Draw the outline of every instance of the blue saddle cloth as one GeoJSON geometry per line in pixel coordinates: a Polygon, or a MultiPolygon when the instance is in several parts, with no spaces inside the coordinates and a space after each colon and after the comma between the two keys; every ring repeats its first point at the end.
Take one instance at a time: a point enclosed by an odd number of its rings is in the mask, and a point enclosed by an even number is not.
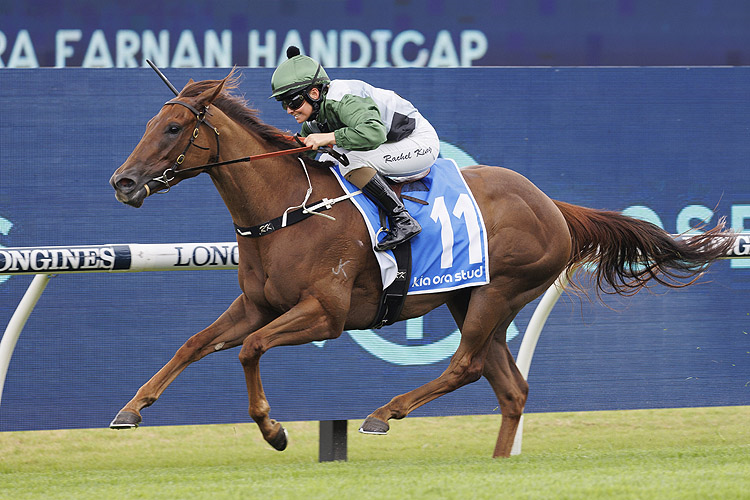
{"type": "MultiPolygon", "coordinates": [[[[406,184],[402,188],[406,208],[416,218],[423,228],[421,233],[410,240],[412,245],[412,270],[408,294],[435,293],[488,283],[488,256],[486,231],[483,219],[475,200],[454,160],[439,158],[432,166],[429,174],[421,180],[406,184]],[[422,200],[425,204],[409,200],[409,197],[422,200]]],[[[377,206],[363,194],[350,198],[362,215],[369,231],[373,248],[381,225],[377,206]]],[[[380,265],[384,289],[396,278],[396,263],[391,251],[381,252],[373,250],[380,265]]],[[[346,193],[356,193],[359,189],[344,179],[336,165],[332,169],[342,187],[346,193]]]]}

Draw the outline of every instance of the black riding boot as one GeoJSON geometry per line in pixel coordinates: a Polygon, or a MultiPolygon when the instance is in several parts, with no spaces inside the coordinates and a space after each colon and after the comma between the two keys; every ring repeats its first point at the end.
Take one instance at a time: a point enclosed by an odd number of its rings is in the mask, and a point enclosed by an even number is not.
{"type": "Polygon", "coordinates": [[[361,188],[364,193],[385,211],[390,223],[390,227],[386,233],[386,237],[374,247],[378,252],[392,249],[420,233],[422,229],[420,225],[408,212],[401,201],[386,181],[380,174],[376,173],[374,177],[361,188]]]}

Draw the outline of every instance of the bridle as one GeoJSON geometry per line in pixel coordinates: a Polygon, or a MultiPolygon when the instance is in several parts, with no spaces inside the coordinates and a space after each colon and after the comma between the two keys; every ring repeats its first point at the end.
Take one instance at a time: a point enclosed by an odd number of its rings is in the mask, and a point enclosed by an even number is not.
{"type": "MultiPolygon", "coordinates": [[[[204,150],[209,150],[209,147],[203,147],[194,143],[199,134],[201,125],[205,124],[214,131],[216,142],[216,153],[210,159],[211,163],[218,161],[220,154],[220,147],[219,132],[217,128],[210,124],[206,118],[208,111],[207,105],[200,111],[193,106],[185,102],[175,99],[165,102],[165,106],[170,105],[180,105],[186,108],[195,115],[197,120],[190,139],[181,153],[177,158],[172,166],[166,169],[161,176],[151,179],[166,186],[164,193],[168,192],[171,188],[170,182],[174,180],[178,174],[183,174],[189,171],[198,170],[198,168],[189,167],[184,169],[179,169],[179,167],[184,161],[186,155],[191,146],[204,150]]],[[[146,182],[147,195],[151,195],[151,190],[146,182]]]]}
{"type": "MultiPolygon", "coordinates": [[[[259,154],[226,161],[219,161],[220,143],[220,132],[206,118],[209,106],[205,106],[200,111],[193,106],[177,99],[172,99],[164,105],[179,105],[183,106],[195,114],[197,120],[189,141],[172,166],[165,170],[161,176],[153,178],[144,184],[147,197],[153,192],[148,183],[155,182],[157,187],[163,185],[167,187],[163,193],[169,192],[171,188],[170,182],[176,179],[178,175],[196,171],[206,171],[219,166],[251,161],[284,155],[289,155],[311,150],[313,146],[307,146],[259,154]],[[195,141],[199,134],[201,125],[206,125],[214,131],[216,142],[216,154],[211,156],[210,163],[190,167],[180,168],[191,145],[208,152],[210,148],[197,145],[195,141]]],[[[325,198],[310,207],[305,206],[313,190],[308,170],[302,158],[299,158],[308,183],[308,188],[301,204],[296,206],[291,206],[284,211],[283,215],[258,226],[247,227],[235,226],[235,230],[240,236],[251,237],[262,236],[276,230],[301,221],[312,215],[318,215],[334,220],[336,219],[319,211],[331,209],[334,204],[361,193],[361,191],[346,194],[334,199],[325,198]]],[[[320,147],[345,165],[349,164],[348,158],[328,147],[320,147]]],[[[282,136],[288,139],[303,144],[298,136],[282,136]]]]}
{"type": "MultiPolygon", "coordinates": [[[[196,123],[190,138],[182,152],[171,166],[164,171],[161,176],[155,177],[151,180],[165,186],[166,190],[160,192],[167,193],[171,188],[170,184],[177,176],[196,171],[207,171],[215,167],[284,155],[295,154],[311,150],[310,146],[301,147],[249,156],[232,160],[220,161],[220,134],[218,129],[210,123],[206,117],[209,107],[205,105],[201,111],[186,102],[177,99],[173,99],[165,103],[165,105],[179,105],[186,108],[196,116],[196,123]],[[201,125],[206,125],[213,131],[216,142],[216,153],[209,158],[209,163],[190,167],[180,168],[185,159],[187,153],[191,146],[207,151],[211,148],[201,146],[195,143],[200,131],[201,125]]],[[[152,190],[147,181],[146,186],[147,196],[151,194],[152,190]]]]}
{"type": "MultiPolygon", "coordinates": [[[[206,118],[209,106],[205,106],[200,110],[185,102],[175,98],[165,103],[165,105],[179,105],[185,107],[195,115],[196,123],[191,137],[188,143],[173,165],[165,170],[161,176],[153,178],[145,184],[146,196],[159,191],[162,185],[166,187],[166,191],[160,191],[164,193],[170,192],[171,187],[170,182],[176,179],[176,176],[195,171],[207,171],[215,167],[258,160],[278,156],[296,154],[311,150],[311,145],[249,156],[232,160],[220,161],[220,134],[218,129],[212,125],[206,118]],[[207,164],[183,168],[178,168],[185,161],[185,156],[192,145],[203,150],[210,150],[208,148],[197,145],[195,141],[199,134],[201,125],[205,125],[213,130],[216,140],[216,154],[211,156],[207,164]],[[154,187],[160,188],[155,191],[149,185],[153,181],[154,187]]],[[[178,97],[179,91],[156,66],[151,60],[147,59],[146,61],[173,93],[178,97]]],[[[345,166],[349,165],[349,161],[345,154],[340,154],[329,147],[322,147],[318,149],[326,152],[345,166]]],[[[291,140],[296,140],[298,144],[303,145],[298,136],[283,136],[291,140]]]]}
{"type": "MultiPolygon", "coordinates": [[[[165,194],[171,190],[170,182],[176,179],[178,175],[196,171],[207,171],[215,167],[286,155],[296,154],[311,150],[313,146],[304,146],[298,135],[290,136],[284,134],[280,135],[290,141],[296,140],[300,147],[253,155],[232,160],[220,161],[220,131],[206,119],[209,107],[207,104],[200,111],[190,104],[180,100],[178,91],[151,60],[145,60],[177,97],[164,104],[183,106],[196,116],[196,121],[191,138],[172,166],[165,170],[161,176],[153,178],[145,183],[146,196],[159,191],[162,185],[166,187],[165,194]],[[205,125],[214,131],[216,142],[216,154],[209,157],[209,163],[190,167],[180,168],[190,147],[194,145],[198,148],[208,152],[209,148],[194,144],[200,132],[201,125],[205,125]],[[159,189],[154,191],[150,183],[159,189]]],[[[335,221],[335,217],[320,212],[331,208],[335,204],[363,193],[361,191],[349,192],[334,199],[324,198],[310,207],[306,205],[313,190],[311,181],[304,161],[300,156],[299,160],[307,179],[308,188],[301,204],[287,208],[281,216],[256,226],[246,227],[234,226],[237,234],[244,237],[259,237],[303,220],[313,215],[318,215],[335,221]]],[[[317,149],[327,153],[344,166],[350,165],[347,156],[336,151],[332,147],[326,146],[317,149]]]]}

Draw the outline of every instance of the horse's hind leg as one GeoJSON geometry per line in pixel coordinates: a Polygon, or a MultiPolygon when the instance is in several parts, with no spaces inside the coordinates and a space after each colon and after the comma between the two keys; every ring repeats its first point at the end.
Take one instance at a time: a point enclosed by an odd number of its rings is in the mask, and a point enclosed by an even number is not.
{"type": "MultiPolygon", "coordinates": [[[[493,458],[510,456],[511,450],[524,408],[528,393],[528,384],[518,369],[506,342],[507,329],[512,319],[506,322],[506,329],[497,332],[489,344],[485,360],[483,374],[489,382],[495,393],[499,403],[502,415],[501,427],[493,454],[493,458]]],[[[468,301],[466,296],[459,295],[447,304],[459,328],[463,329],[468,307],[468,301]]]]}
{"type": "Polygon", "coordinates": [[[528,384],[518,369],[508,348],[505,338],[505,332],[498,332],[491,342],[485,362],[483,374],[489,382],[495,393],[499,403],[502,415],[501,426],[492,458],[501,457],[509,457],[514,440],[528,395],[528,384]]]}
{"type": "Polygon", "coordinates": [[[495,332],[504,332],[515,314],[501,292],[491,287],[484,287],[473,290],[471,297],[466,303],[466,295],[461,295],[458,303],[453,304],[451,310],[461,330],[461,339],[458,349],[451,359],[448,368],[436,379],[416,389],[392,399],[389,403],[372,413],[361,426],[360,432],[372,434],[385,434],[389,428],[387,420],[403,418],[418,407],[440,396],[479,379],[482,375],[488,346],[495,332]]]}
{"type": "Polygon", "coordinates": [[[122,408],[110,425],[114,429],[124,429],[137,427],[141,421],[140,411],[154,403],[168,386],[187,366],[211,353],[240,345],[248,335],[268,321],[244,296],[240,296],[213,324],[190,338],[178,350],[171,360],[137,391],[136,395],[122,408]]]}

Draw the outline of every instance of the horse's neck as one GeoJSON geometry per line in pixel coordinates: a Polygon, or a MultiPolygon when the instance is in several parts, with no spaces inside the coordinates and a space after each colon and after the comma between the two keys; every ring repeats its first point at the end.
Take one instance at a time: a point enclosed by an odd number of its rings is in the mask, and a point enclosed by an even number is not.
{"type": "MultiPolygon", "coordinates": [[[[282,215],[287,208],[300,205],[305,198],[308,187],[307,177],[299,158],[282,156],[253,162],[234,164],[216,168],[211,171],[212,180],[223,199],[235,223],[241,226],[253,226],[282,215]]],[[[223,161],[269,152],[271,149],[259,142],[257,138],[235,124],[231,135],[222,129],[221,157],[223,161]]],[[[309,176],[314,179],[320,175],[308,169],[309,176]]],[[[318,183],[313,182],[314,189],[318,183]]]]}

